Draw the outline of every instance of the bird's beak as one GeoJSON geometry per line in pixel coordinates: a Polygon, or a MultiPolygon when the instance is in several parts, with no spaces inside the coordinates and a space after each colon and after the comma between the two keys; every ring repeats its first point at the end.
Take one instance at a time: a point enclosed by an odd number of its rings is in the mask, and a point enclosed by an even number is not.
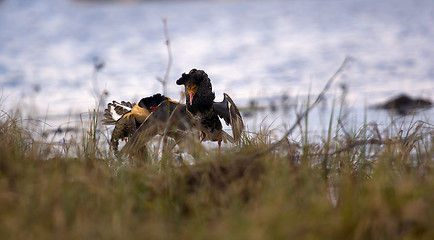
{"type": "Polygon", "coordinates": [[[194,94],[193,92],[189,92],[190,98],[190,105],[192,105],[193,98],[194,94]]]}
{"type": "Polygon", "coordinates": [[[190,87],[189,86],[185,87],[187,88],[187,91],[189,95],[190,101],[190,105],[192,105],[193,97],[196,94],[198,87],[197,85],[194,85],[190,87]]]}

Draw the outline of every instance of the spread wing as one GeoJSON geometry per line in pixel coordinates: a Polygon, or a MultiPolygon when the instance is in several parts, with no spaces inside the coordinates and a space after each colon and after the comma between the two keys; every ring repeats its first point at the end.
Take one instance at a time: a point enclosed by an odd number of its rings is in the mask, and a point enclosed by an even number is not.
{"type": "Polygon", "coordinates": [[[167,100],[159,104],[155,109],[146,119],[134,133],[125,146],[121,149],[121,154],[132,153],[138,152],[146,146],[146,143],[158,134],[165,134],[176,133],[180,131],[185,131],[190,129],[193,125],[186,111],[186,105],[167,100]]]}
{"type": "Polygon", "coordinates": [[[125,114],[131,111],[132,108],[135,104],[128,102],[123,101],[120,103],[116,101],[112,101],[112,103],[108,103],[107,107],[104,111],[102,122],[103,125],[115,125],[118,120],[125,114]]]}
{"type": "Polygon", "coordinates": [[[231,125],[233,134],[235,141],[240,141],[241,139],[241,135],[244,128],[244,124],[242,118],[242,117],[237,107],[233,101],[230,97],[230,96],[225,93],[224,94],[224,98],[222,102],[214,102],[214,109],[220,118],[223,118],[227,125],[231,125]]]}
{"type": "Polygon", "coordinates": [[[111,148],[117,153],[118,151],[118,143],[119,139],[130,137],[134,132],[137,128],[136,127],[136,120],[134,116],[130,115],[129,117],[123,117],[116,122],[111,138],[110,143],[111,148]]]}

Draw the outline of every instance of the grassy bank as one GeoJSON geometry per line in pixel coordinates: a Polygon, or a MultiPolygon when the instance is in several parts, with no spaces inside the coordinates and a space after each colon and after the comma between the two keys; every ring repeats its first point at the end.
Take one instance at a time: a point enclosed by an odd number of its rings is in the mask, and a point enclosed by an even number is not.
{"type": "Polygon", "coordinates": [[[289,139],[275,149],[259,154],[254,153],[267,149],[274,140],[267,133],[246,135],[241,145],[221,153],[204,151],[195,158],[196,164],[180,166],[174,156],[164,155],[164,161],[132,162],[128,159],[115,159],[101,142],[97,125],[83,126],[83,137],[60,148],[49,143],[36,140],[32,131],[22,124],[20,118],[3,115],[0,124],[0,239],[434,239],[434,173],[433,127],[427,123],[416,122],[407,130],[386,133],[378,131],[375,125],[367,125],[352,131],[339,130],[331,131],[318,142],[310,141],[307,133],[301,133],[302,141],[294,142],[289,139]]]}

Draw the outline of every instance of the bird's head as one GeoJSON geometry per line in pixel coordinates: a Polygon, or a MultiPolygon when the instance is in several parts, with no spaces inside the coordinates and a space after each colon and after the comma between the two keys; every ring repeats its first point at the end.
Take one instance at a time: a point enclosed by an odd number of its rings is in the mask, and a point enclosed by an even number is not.
{"type": "Polygon", "coordinates": [[[197,93],[199,88],[202,84],[204,82],[210,82],[207,74],[202,70],[192,69],[188,74],[184,73],[182,75],[177,81],[177,85],[185,85],[186,94],[189,99],[190,106],[191,105],[192,105],[195,94],[197,93]]]}
{"type": "Polygon", "coordinates": [[[163,95],[162,96],[159,92],[158,94],[155,94],[152,96],[144,98],[142,98],[138,104],[140,107],[145,108],[149,111],[151,112],[152,111],[162,102],[168,99],[168,98],[163,95]]]}

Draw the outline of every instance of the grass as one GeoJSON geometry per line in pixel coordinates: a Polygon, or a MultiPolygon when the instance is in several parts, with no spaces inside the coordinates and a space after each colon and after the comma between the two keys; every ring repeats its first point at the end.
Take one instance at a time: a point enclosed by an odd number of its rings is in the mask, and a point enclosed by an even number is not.
{"type": "Polygon", "coordinates": [[[299,143],[284,141],[275,149],[259,156],[251,153],[267,150],[274,141],[266,131],[257,134],[245,135],[241,144],[221,153],[203,150],[196,159],[196,164],[180,166],[173,155],[164,155],[162,161],[132,162],[127,159],[116,159],[106,149],[103,133],[99,128],[96,116],[91,117],[88,125],[83,125],[83,136],[80,141],[69,143],[61,148],[35,139],[32,129],[24,126],[20,118],[4,114],[0,122],[0,239],[299,239],[434,239],[434,168],[433,127],[427,123],[415,121],[407,131],[381,133],[375,125],[366,125],[351,131],[339,130],[331,131],[333,117],[330,118],[330,128],[324,140],[316,143],[310,140],[307,132],[302,132],[303,140],[299,143]]]}

